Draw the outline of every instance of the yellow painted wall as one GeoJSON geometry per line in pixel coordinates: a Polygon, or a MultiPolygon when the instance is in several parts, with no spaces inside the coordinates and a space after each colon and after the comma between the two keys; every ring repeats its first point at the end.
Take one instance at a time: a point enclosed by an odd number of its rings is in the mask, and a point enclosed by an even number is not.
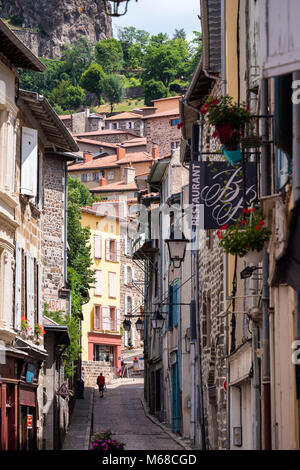
{"type": "Polygon", "coordinates": [[[226,45],[226,70],[227,90],[227,94],[233,97],[236,102],[238,99],[238,72],[237,49],[237,26],[238,4],[238,0],[226,0],[226,37],[225,41],[226,45]]]}
{"type": "Polygon", "coordinates": [[[106,307],[115,307],[120,310],[120,262],[107,261],[105,258],[106,239],[115,239],[120,242],[120,232],[119,221],[108,217],[100,217],[95,215],[82,212],[82,227],[90,226],[91,230],[91,254],[93,262],[92,269],[102,271],[102,295],[98,296],[94,295],[95,288],[91,288],[89,292],[90,296],[90,301],[83,306],[82,337],[82,361],[88,361],[88,332],[95,331],[93,330],[94,316],[94,304],[106,307]],[[116,292],[116,298],[110,298],[108,286],[109,272],[115,272],[117,281],[116,292]],[[94,259],[94,235],[101,235],[102,239],[102,259],[94,259]]]}

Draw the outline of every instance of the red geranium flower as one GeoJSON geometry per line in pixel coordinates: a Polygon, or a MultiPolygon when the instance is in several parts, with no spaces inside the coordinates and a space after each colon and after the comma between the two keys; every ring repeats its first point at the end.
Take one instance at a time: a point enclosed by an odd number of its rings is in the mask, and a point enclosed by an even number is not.
{"type": "Polygon", "coordinates": [[[242,220],[241,222],[241,226],[242,225],[246,224],[246,220],[242,220]]]}

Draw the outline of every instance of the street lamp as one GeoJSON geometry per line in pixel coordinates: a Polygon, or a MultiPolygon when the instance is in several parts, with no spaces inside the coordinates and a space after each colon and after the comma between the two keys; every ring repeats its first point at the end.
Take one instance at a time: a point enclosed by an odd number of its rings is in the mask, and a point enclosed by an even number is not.
{"type": "Polygon", "coordinates": [[[124,15],[127,13],[128,5],[129,0],[104,0],[105,11],[107,15],[114,17],[119,17],[124,15]],[[108,7],[108,1],[110,1],[111,5],[111,11],[108,7]],[[123,9],[122,12],[119,12],[119,6],[122,6],[123,9]]]}
{"type": "Polygon", "coordinates": [[[137,331],[141,331],[142,330],[144,325],[143,321],[139,318],[138,319],[135,324],[136,328],[137,331]]]}
{"type": "Polygon", "coordinates": [[[155,318],[154,316],[151,321],[152,323],[152,327],[153,329],[157,329],[161,330],[163,328],[164,320],[163,316],[158,312],[155,314],[155,318]]]}
{"type": "Polygon", "coordinates": [[[130,332],[131,327],[131,323],[130,321],[125,319],[123,322],[123,326],[124,330],[128,332],[129,330],[130,332]]]}
{"type": "Polygon", "coordinates": [[[173,238],[164,240],[168,246],[169,254],[170,258],[173,263],[175,268],[180,268],[182,262],[183,262],[185,255],[186,250],[186,246],[189,241],[185,237],[183,233],[181,239],[176,238],[178,239],[173,238]]]}

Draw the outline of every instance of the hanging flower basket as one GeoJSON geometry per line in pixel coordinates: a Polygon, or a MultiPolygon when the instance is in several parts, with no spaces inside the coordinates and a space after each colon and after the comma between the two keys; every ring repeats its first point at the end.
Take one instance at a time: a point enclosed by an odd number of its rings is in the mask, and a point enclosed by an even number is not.
{"type": "Polygon", "coordinates": [[[249,123],[251,119],[251,115],[248,107],[245,102],[240,106],[234,103],[233,98],[227,95],[217,98],[209,97],[206,102],[201,108],[201,112],[210,125],[215,126],[215,131],[213,134],[214,137],[218,137],[221,143],[225,146],[226,150],[237,150],[245,125],[249,123]]]}
{"type": "MultiPolygon", "coordinates": [[[[263,252],[265,243],[269,240],[271,233],[264,225],[265,224],[259,211],[254,208],[249,209],[244,209],[243,213],[235,224],[230,226],[226,225],[222,227],[217,231],[217,235],[220,241],[219,245],[223,248],[225,252],[233,255],[237,255],[241,258],[248,254],[255,254],[258,252],[263,252]]],[[[259,262],[256,256],[252,262],[259,262]]]]}

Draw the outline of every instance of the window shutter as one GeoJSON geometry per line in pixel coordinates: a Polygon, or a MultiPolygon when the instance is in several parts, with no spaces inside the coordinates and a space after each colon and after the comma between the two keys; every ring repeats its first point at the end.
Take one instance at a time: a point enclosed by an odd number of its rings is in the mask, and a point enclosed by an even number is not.
{"type": "Polygon", "coordinates": [[[4,319],[7,323],[7,327],[10,328],[13,319],[12,316],[13,309],[12,308],[12,293],[11,288],[13,281],[12,262],[12,255],[10,251],[6,251],[7,258],[4,264],[4,280],[0,280],[3,282],[4,281],[4,288],[3,297],[5,298],[0,300],[3,302],[4,310],[4,319]]]}
{"type": "Polygon", "coordinates": [[[102,330],[110,331],[110,309],[107,307],[102,307],[102,330]]]}
{"type": "Polygon", "coordinates": [[[127,315],[127,306],[128,304],[127,299],[127,295],[125,295],[124,304],[124,315],[127,315]]]}
{"type": "Polygon", "coordinates": [[[118,240],[116,243],[116,261],[119,262],[120,262],[120,243],[118,240]]]}
{"type": "Polygon", "coordinates": [[[128,281],[127,280],[127,265],[125,265],[124,268],[124,283],[126,286],[128,281]]]}
{"type": "Polygon", "coordinates": [[[94,305],[94,329],[96,330],[100,330],[101,328],[101,306],[97,305],[94,305]]]}
{"type": "Polygon", "coordinates": [[[95,235],[94,238],[94,257],[97,258],[102,258],[102,237],[99,235],[95,235]]]}
{"type": "Polygon", "coordinates": [[[116,298],[117,287],[116,284],[116,273],[109,273],[109,297],[114,298],[116,298]]]}
{"type": "Polygon", "coordinates": [[[102,271],[98,270],[96,270],[95,273],[96,278],[95,289],[95,295],[101,296],[102,294],[102,271]]]}
{"type": "Polygon", "coordinates": [[[128,253],[129,255],[128,250],[128,236],[126,236],[124,240],[124,253],[127,257],[128,253]]]}
{"type": "Polygon", "coordinates": [[[106,260],[111,260],[110,249],[110,240],[108,239],[106,239],[106,260]]]}
{"type": "Polygon", "coordinates": [[[27,252],[26,257],[26,304],[27,316],[28,324],[31,329],[30,332],[33,333],[34,327],[34,265],[33,258],[27,252]]]}
{"type": "Polygon", "coordinates": [[[21,160],[21,193],[29,196],[34,197],[37,195],[37,173],[38,161],[37,159],[38,155],[37,148],[38,150],[37,139],[37,130],[24,127],[22,127],[22,137],[21,160]]]}
{"type": "Polygon", "coordinates": [[[116,309],[116,329],[119,333],[120,331],[121,322],[120,315],[120,309],[116,309]]]}
{"type": "Polygon", "coordinates": [[[42,266],[41,262],[38,262],[37,266],[38,284],[38,289],[37,296],[38,302],[37,306],[38,310],[38,323],[40,326],[43,322],[43,310],[42,291],[42,266]]]}
{"type": "Polygon", "coordinates": [[[14,328],[20,331],[21,327],[21,319],[22,285],[22,250],[17,241],[16,243],[16,253],[15,276],[15,305],[14,324],[14,328]]]}

